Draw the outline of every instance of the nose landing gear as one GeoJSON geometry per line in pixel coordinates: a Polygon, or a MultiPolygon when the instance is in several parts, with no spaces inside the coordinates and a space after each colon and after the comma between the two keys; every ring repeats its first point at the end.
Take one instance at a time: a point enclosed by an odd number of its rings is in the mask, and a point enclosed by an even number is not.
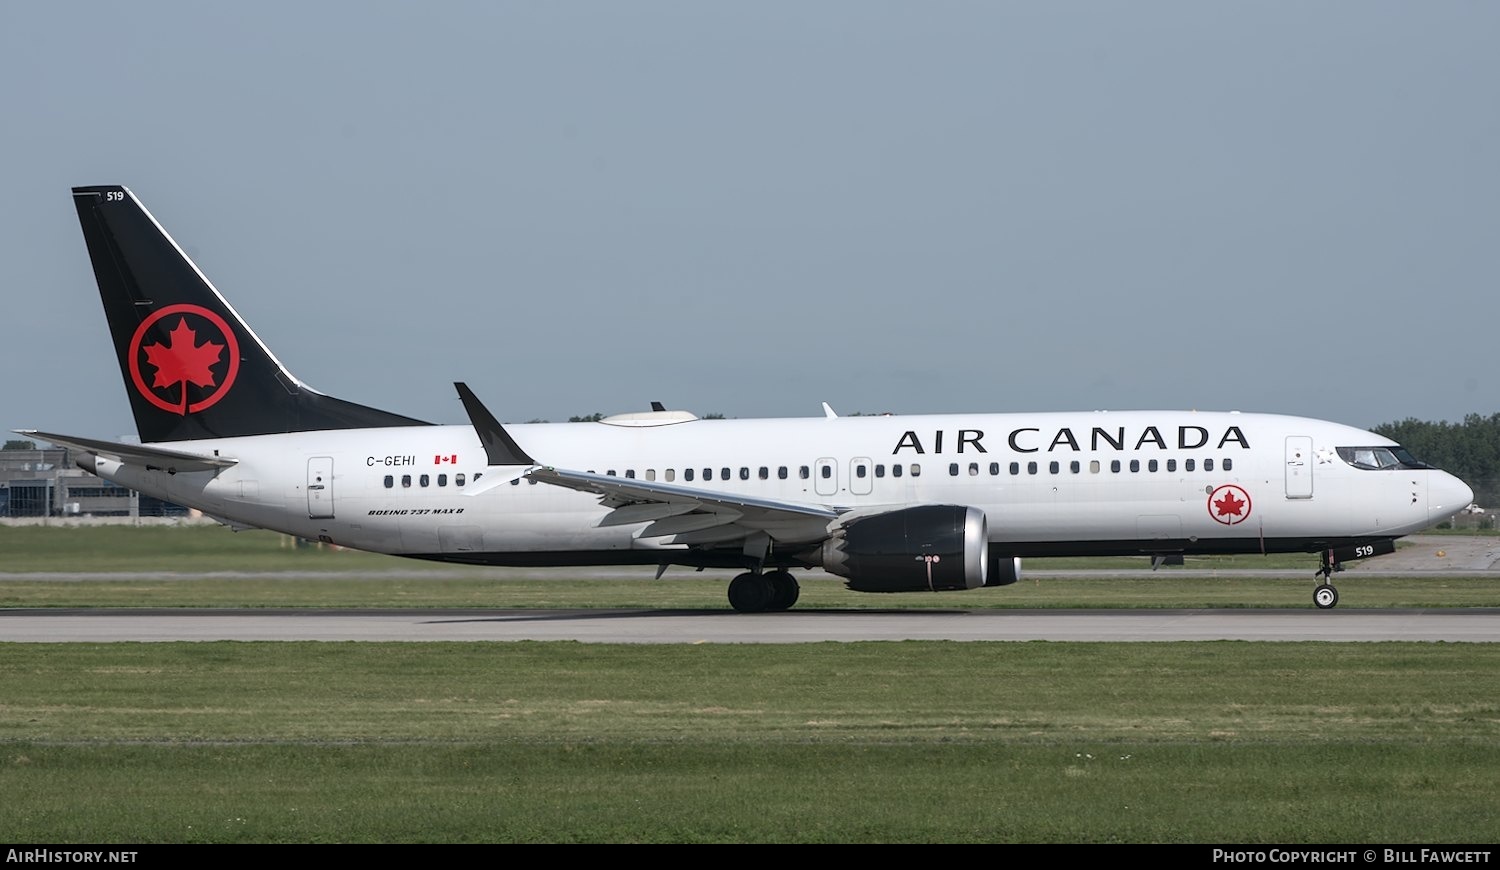
{"type": "Polygon", "coordinates": [[[1331,609],[1337,605],[1339,598],[1338,590],[1329,582],[1332,574],[1344,570],[1343,566],[1336,558],[1332,550],[1325,549],[1320,553],[1321,565],[1315,576],[1317,580],[1314,592],[1314,603],[1320,609],[1331,609]]]}

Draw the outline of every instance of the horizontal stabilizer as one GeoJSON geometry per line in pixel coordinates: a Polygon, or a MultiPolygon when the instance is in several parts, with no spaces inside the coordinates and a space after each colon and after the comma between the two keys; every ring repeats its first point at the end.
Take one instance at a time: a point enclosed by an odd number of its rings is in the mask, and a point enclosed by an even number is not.
{"type": "Polygon", "coordinates": [[[15,430],[21,434],[117,460],[125,464],[175,472],[202,471],[229,467],[237,464],[237,459],[213,455],[204,455],[143,445],[118,443],[50,433],[33,430],[15,430]]]}

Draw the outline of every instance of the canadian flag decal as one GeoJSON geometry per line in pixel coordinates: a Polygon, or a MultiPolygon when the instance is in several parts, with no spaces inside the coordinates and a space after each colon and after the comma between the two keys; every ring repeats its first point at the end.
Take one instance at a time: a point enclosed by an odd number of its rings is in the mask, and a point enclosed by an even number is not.
{"type": "Polygon", "coordinates": [[[455,454],[446,456],[440,455],[435,455],[434,464],[437,465],[448,463],[449,464],[456,464],[458,461],[458,456],[455,454]]]}

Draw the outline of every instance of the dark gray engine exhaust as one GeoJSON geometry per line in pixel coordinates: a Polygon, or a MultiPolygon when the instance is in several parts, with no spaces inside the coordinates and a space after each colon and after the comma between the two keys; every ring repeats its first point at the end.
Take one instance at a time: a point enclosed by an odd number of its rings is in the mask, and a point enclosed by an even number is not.
{"type": "Polygon", "coordinates": [[[979,508],[956,505],[929,505],[856,518],[843,525],[822,545],[821,556],[824,569],[848,580],[846,585],[855,591],[878,592],[936,591],[974,589],[985,585],[989,560],[986,516],[979,508]]]}

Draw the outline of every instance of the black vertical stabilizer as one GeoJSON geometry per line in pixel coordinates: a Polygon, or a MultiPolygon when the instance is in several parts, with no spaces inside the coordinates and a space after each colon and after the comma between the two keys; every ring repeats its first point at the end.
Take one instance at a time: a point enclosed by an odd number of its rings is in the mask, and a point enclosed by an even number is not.
{"type": "Polygon", "coordinates": [[[118,186],[74,187],[73,195],[140,437],[146,443],[317,430],[429,425],[417,420],[323,395],[294,379],[126,187],[118,186]]]}

